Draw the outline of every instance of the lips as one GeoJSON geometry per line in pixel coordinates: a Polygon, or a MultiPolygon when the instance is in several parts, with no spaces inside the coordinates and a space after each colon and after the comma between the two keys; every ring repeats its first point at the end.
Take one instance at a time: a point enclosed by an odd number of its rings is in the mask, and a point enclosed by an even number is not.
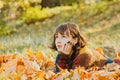
{"type": "Polygon", "coordinates": [[[63,46],[61,45],[57,45],[58,48],[61,48],[63,46]]]}

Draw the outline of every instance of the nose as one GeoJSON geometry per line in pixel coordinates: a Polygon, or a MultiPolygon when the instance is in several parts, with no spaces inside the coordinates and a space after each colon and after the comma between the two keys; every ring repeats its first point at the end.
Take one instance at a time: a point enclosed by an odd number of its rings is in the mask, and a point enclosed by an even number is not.
{"type": "Polygon", "coordinates": [[[57,42],[57,44],[61,44],[61,42],[57,42]]]}
{"type": "Polygon", "coordinates": [[[57,45],[58,44],[61,44],[61,40],[56,40],[57,45]]]}
{"type": "Polygon", "coordinates": [[[61,38],[57,38],[55,42],[58,44],[61,44],[61,40],[63,40],[61,38]]]}

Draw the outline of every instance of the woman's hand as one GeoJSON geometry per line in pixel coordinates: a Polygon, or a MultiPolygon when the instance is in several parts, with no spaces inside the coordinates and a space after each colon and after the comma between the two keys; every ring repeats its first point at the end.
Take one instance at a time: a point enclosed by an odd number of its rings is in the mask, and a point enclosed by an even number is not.
{"type": "Polygon", "coordinates": [[[59,51],[62,53],[66,55],[71,55],[72,51],[73,43],[69,41],[63,46],[63,48],[59,51]]]}

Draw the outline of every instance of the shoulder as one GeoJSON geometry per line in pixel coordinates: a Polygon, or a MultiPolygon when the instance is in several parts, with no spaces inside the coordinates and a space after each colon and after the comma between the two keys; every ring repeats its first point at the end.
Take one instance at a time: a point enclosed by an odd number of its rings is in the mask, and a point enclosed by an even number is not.
{"type": "Polygon", "coordinates": [[[87,48],[87,46],[86,46],[80,49],[79,54],[76,56],[75,61],[76,59],[80,59],[81,61],[88,61],[89,62],[91,60],[92,57],[92,51],[89,48],[87,48]],[[89,61],[88,60],[89,60],[89,61]]]}
{"type": "Polygon", "coordinates": [[[105,56],[104,56],[96,50],[94,49],[89,49],[86,45],[83,49],[82,47],[79,53],[80,54],[84,54],[84,53],[89,55],[93,58],[97,58],[94,60],[102,59],[106,59],[105,56]]]}
{"type": "Polygon", "coordinates": [[[79,52],[79,54],[85,54],[92,55],[93,54],[91,49],[90,49],[86,46],[82,48],[81,48],[79,52]]]}

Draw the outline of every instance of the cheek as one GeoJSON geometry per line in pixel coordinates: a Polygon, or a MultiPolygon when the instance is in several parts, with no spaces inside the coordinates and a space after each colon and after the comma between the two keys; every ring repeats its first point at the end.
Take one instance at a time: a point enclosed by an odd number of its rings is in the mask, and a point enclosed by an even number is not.
{"type": "Polygon", "coordinates": [[[55,40],[55,45],[61,42],[59,41],[61,40],[55,39],[55,40]]]}
{"type": "Polygon", "coordinates": [[[69,43],[70,39],[68,38],[60,38],[62,39],[57,39],[55,40],[55,44],[63,44],[61,45],[67,44],[68,41],[69,43]]]}

